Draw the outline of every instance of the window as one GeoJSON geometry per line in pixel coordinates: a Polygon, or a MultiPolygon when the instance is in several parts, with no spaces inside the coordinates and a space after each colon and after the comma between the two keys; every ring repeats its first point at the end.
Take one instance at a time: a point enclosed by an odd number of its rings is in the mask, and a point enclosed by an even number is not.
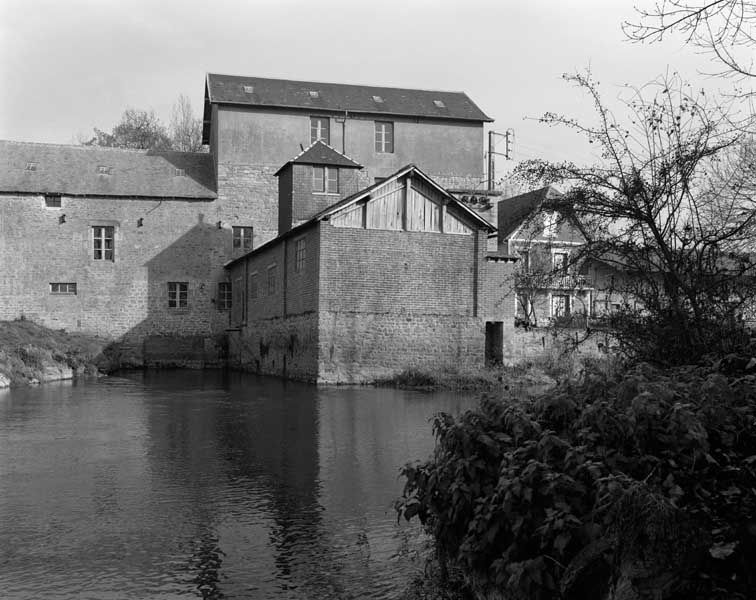
{"type": "Polygon", "coordinates": [[[102,165],[98,165],[97,169],[97,173],[103,175],[111,175],[112,173],[113,168],[112,166],[102,165]]]}
{"type": "Polygon", "coordinates": [[[433,102],[436,108],[445,108],[445,105],[443,101],[441,100],[434,100],[433,102]]]}
{"type": "Polygon", "coordinates": [[[45,206],[49,208],[61,208],[62,206],[61,196],[57,195],[45,195],[45,206]]]}
{"type": "Polygon", "coordinates": [[[275,264],[268,267],[267,272],[267,283],[268,295],[272,295],[276,293],[276,266],[275,264]]]}
{"type": "Polygon", "coordinates": [[[53,295],[77,295],[77,283],[62,283],[56,282],[54,283],[50,283],[50,293],[53,295]]]}
{"type": "Polygon", "coordinates": [[[217,308],[222,311],[229,310],[232,306],[232,286],[231,282],[219,282],[218,289],[217,308]]]}
{"type": "Polygon", "coordinates": [[[552,317],[556,318],[561,317],[569,316],[570,312],[570,297],[567,295],[553,295],[552,298],[552,317]]]}
{"type": "Polygon", "coordinates": [[[337,194],[339,185],[338,169],[333,167],[325,167],[313,166],[312,169],[313,177],[312,192],[337,194]]]}
{"type": "Polygon", "coordinates": [[[311,117],[311,144],[321,139],[325,144],[330,144],[329,125],[329,117],[311,117]]]}
{"type": "Polygon", "coordinates": [[[188,305],[188,282],[168,282],[168,308],[186,308],[188,305]]]}
{"type": "Polygon", "coordinates": [[[249,287],[250,299],[254,299],[258,298],[258,277],[257,273],[252,273],[249,278],[249,287]]]}
{"type": "Polygon", "coordinates": [[[543,235],[546,237],[555,237],[557,234],[558,217],[557,213],[553,211],[549,211],[544,214],[544,230],[543,235]]]}
{"type": "Polygon", "coordinates": [[[568,252],[553,252],[553,269],[556,271],[566,271],[568,263],[568,252]]]}
{"type": "Polygon", "coordinates": [[[394,137],[393,122],[377,121],[375,123],[375,151],[379,153],[394,153],[394,137]]]}
{"type": "Polygon", "coordinates": [[[253,236],[253,227],[239,226],[234,226],[232,229],[233,248],[236,249],[249,250],[252,248],[253,236]]]}
{"type": "Polygon", "coordinates": [[[93,226],[93,260],[114,261],[114,226],[93,226]]]}
{"type": "Polygon", "coordinates": [[[305,238],[301,238],[295,242],[295,272],[300,272],[304,270],[306,258],[306,242],[305,238]]]}
{"type": "Polygon", "coordinates": [[[530,273],[530,250],[520,250],[519,253],[521,265],[521,271],[524,273],[530,273]]]}

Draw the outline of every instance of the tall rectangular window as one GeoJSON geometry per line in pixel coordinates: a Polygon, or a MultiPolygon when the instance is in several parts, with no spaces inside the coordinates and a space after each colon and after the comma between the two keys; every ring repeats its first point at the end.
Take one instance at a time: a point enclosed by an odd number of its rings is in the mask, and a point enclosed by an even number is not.
{"type": "Polygon", "coordinates": [[[339,178],[338,168],[319,166],[312,166],[313,180],[312,188],[313,192],[338,194],[339,178]]]}
{"type": "Polygon", "coordinates": [[[94,260],[114,261],[114,226],[93,226],[93,256],[94,260]]]}
{"type": "Polygon", "coordinates": [[[168,308],[186,308],[188,305],[188,282],[168,282],[168,308]]]}
{"type": "Polygon", "coordinates": [[[253,238],[253,227],[245,226],[233,226],[232,231],[233,249],[252,250],[253,238]]]}
{"type": "Polygon", "coordinates": [[[258,277],[257,273],[252,273],[249,277],[249,287],[250,299],[254,299],[258,298],[258,277]]]}
{"type": "Polygon", "coordinates": [[[375,151],[379,153],[394,153],[394,126],[393,122],[379,121],[375,121],[375,151]]]}
{"type": "Polygon", "coordinates": [[[77,295],[77,284],[74,282],[51,282],[50,285],[50,293],[53,295],[77,295]]]}
{"type": "Polygon", "coordinates": [[[277,269],[275,264],[268,267],[267,272],[267,283],[268,295],[272,295],[276,293],[276,281],[277,269]]]}
{"type": "Polygon", "coordinates": [[[329,125],[329,117],[310,117],[311,137],[311,144],[321,139],[325,144],[330,144],[329,125]]]}
{"type": "Polygon", "coordinates": [[[231,282],[219,282],[218,287],[217,308],[222,311],[229,310],[232,306],[232,286],[231,282]]]}
{"type": "Polygon", "coordinates": [[[295,272],[300,272],[304,270],[306,258],[306,242],[305,238],[301,238],[295,242],[295,272]]]}
{"type": "Polygon", "coordinates": [[[566,271],[568,263],[568,252],[553,252],[553,267],[554,271],[566,271]]]}

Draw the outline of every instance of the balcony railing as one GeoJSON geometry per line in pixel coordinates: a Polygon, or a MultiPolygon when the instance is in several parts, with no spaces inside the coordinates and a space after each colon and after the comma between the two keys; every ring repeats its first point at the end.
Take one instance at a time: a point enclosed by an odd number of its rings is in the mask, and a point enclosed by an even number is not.
{"type": "Polygon", "coordinates": [[[516,285],[523,287],[536,287],[544,289],[582,289],[593,288],[593,278],[588,275],[566,273],[568,274],[534,273],[521,273],[516,275],[516,285]]]}

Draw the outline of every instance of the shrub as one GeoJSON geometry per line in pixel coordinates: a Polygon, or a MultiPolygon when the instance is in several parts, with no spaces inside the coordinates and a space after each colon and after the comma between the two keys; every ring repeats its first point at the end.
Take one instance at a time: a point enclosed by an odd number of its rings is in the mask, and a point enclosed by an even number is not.
{"type": "Polygon", "coordinates": [[[589,375],[581,385],[566,385],[535,401],[506,404],[488,397],[478,408],[455,419],[445,414],[436,415],[433,426],[438,443],[430,461],[404,467],[405,488],[396,510],[407,519],[417,517],[433,537],[438,561],[444,566],[463,569],[471,588],[487,596],[540,599],[641,597],[648,592],[659,598],[746,598],[756,587],[752,565],[756,559],[756,375],[750,374],[755,362],[731,357],[708,367],[680,368],[665,375],[644,363],[615,379],[589,375]]]}

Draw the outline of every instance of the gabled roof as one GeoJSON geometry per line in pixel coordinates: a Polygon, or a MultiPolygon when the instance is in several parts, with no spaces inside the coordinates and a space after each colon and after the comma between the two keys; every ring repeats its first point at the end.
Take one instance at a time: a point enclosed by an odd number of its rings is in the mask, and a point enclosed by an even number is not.
{"type": "Polygon", "coordinates": [[[337,166],[343,168],[352,168],[361,169],[363,166],[330,146],[321,140],[317,140],[295,157],[283,165],[275,174],[277,176],[284,168],[290,164],[303,164],[318,165],[337,166]]]}
{"type": "Polygon", "coordinates": [[[371,193],[375,190],[394,180],[410,174],[414,177],[419,177],[449,200],[449,204],[453,206],[468,217],[482,228],[492,231],[497,230],[490,223],[460,202],[452,195],[419,169],[416,165],[411,164],[404,167],[387,178],[335,203],[317,214],[307,221],[295,227],[253,250],[226,263],[224,267],[228,268],[235,263],[274,245],[281,241],[300,233],[305,229],[320,221],[327,220],[333,215],[353,204],[363,200],[369,199],[371,193]]]}
{"type": "Polygon", "coordinates": [[[312,218],[315,220],[321,220],[326,217],[329,217],[335,213],[370,196],[371,192],[391,181],[399,178],[411,173],[413,177],[418,176],[448,199],[450,204],[469,217],[480,226],[490,231],[496,231],[495,227],[482,217],[459,201],[449,192],[438,184],[415,165],[411,164],[404,167],[387,178],[383,181],[378,182],[336,203],[317,214],[312,218]]]}
{"type": "Polygon", "coordinates": [[[0,140],[0,192],[13,193],[54,194],[80,196],[157,197],[161,198],[216,199],[214,170],[212,157],[206,153],[161,152],[100,147],[33,143],[0,140]]]}
{"type": "Polygon", "coordinates": [[[499,201],[498,206],[498,227],[500,239],[505,239],[515,232],[522,223],[540,209],[562,196],[561,192],[550,186],[499,201]]]}
{"type": "MultiPolygon", "coordinates": [[[[493,121],[463,92],[438,91],[289,80],[215,74],[209,73],[206,78],[205,128],[209,126],[209,104],[230,104],[266,107],[305,109],[311,111],[367,113],[377,115],[419,117],[485,122],[493,121]]],[[[207,137],[208,132],[202,134],[207,137]]]]}

